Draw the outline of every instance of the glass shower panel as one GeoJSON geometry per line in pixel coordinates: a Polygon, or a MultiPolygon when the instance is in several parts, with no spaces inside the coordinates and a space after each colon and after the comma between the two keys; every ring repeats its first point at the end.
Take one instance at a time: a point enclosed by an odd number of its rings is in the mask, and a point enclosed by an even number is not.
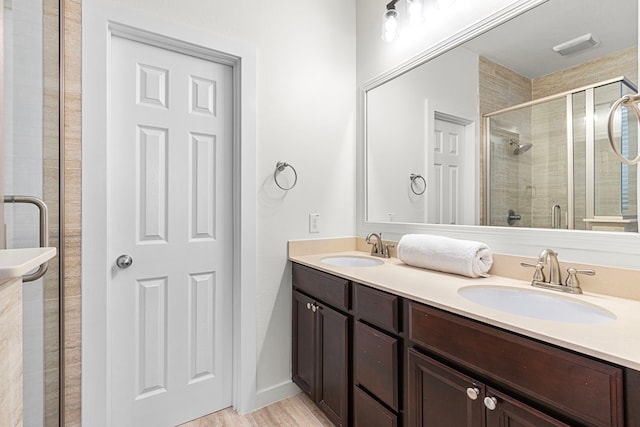
{"type": "Polygon", "coordinates": [[[587,213],[587,209],[586,205],[587,201],[586,177],[587,153],[586,147],[587,143],[586,120],[586,91],[582,91],[572,95],[572,123],[573,165],[573,177],[574,187],[573,196],[574,204],[573,209],[574,229],[585,230],[587,226],[585,220],[587,213]]]}
{"type": "MultiPolygon", "coordinates": [[[[3,136],[4,140],[3,189],[5,196],[18,195],[37,197],[47,203],[49,215],[49,246],[59,247],[59,0],[3,0],[3,95],[4,117],[3,136]]],[[[28,426],[57,426],[59,422],[59,386],[60,382],[59,359],[59,266],[57,257],[50,261],[48,271],[42,279],[23,283],[23,425],[28,426]]],[[[39,246],[39,222],[38,211],[33,205],[4,203],[7,245],[9,249],[39,246]]]]}
{"type": "Polygon", "coordinates": [[[489,182],[490,188],[488,210],[489,225],[500,226],[531,227],[531,198],[533,194],[531,183],[531,109],[524,108],[519,110],[511,111],[490,119],[490,141],[489,148],[490,167],[489,182]]]}
{"type": "Polygon", "coordinates": [[[531,186],[534,194],[530,199],[532,216],[532,227],[541,228],[566,228],[566,213],[568,209],[568,173],[567,150],[567,99],[563,97],[532,106],[532,119],[531,130],[533,147],[531,151],[531,186]],[[559,209],[559,223],[554,223],[554,214],[559,209]]]}
{"type": "MultiPolygon", "coordinates": [[[[622,231],[626,228],[637,228],[635,220],[637,216],[637,167],[627,165],[618,161],[609,145],[607,133],[608,114],[611,104],[624,95],[635,92],[623,83],[614,83],[595,88],[594,92],[595,106],[594,118],[595,128],[594,177],[595,184],[594,203],[594,219],[608,220],[606,230],[613,231],[622,231]]],[[[633,112],[621,106],[614,117],[614,138],[624,156],[628,158],[633,158],[637,155],[638,122],[633,112]]]]}

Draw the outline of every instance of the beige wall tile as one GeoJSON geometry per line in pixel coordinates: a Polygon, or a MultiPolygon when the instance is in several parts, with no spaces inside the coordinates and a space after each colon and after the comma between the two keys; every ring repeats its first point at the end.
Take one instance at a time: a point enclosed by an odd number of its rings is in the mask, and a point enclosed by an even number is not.
{"type": "Polygon", "coordinates": [[[63,340],[64,391],[62,402],[63,407],[62,411],[65,426],[79,426],[81,421],[81,255],[80,251],[81,231],[81,181],[82,139],[81,92],[82,88],[81,75],[81,55],[82,35],[81,23],[82,13],[81,0],[64,0],[64,77],[65,84],[64,103],[65,118],[63,131],[64,141],[64,216],[65,222],[62,227],[64,243],[63,254],[64,335],[63,340]]]}
{"type": "Polygon", "coordinates": [[[0,425],[7,426],[22,426],[23,398],[22,381],[23,369],[22,349],[23,345],[22,330],[22,284],[20,279],[13,279],[0,284],[0,343],[2,343],[2,357],[0,357],[0,425]]]}

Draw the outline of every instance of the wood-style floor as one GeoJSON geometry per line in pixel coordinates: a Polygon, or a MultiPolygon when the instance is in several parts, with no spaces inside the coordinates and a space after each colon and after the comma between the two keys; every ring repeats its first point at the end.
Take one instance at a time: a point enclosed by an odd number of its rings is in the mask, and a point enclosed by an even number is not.
{"type": "Polygon", "coordinates": [[[283,400],[249,414],[242,416],[238,415],[233,409],[229,408],[189,422],[179,427],[281,427],[332,427],[333,425],[306,395],[302,393],[283,400]]]}

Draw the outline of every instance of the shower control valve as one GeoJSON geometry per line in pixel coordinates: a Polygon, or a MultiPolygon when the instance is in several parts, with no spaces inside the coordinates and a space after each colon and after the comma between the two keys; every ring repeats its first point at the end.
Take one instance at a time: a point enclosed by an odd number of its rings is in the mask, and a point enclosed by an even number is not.
{"type": "Polygon", "coordinates": [[[510,209],[508,210],[507,219],[507,223],[510,225],[512,225],[516,222],[514,221],[518,221],[522,219],[521,215],[515,213],[514,210],[510,209]]]}

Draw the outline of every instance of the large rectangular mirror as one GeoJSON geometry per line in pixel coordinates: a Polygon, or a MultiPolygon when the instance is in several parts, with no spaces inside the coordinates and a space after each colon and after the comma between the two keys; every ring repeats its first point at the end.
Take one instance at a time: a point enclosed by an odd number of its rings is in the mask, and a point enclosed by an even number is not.
{"type": "MultiPolygon", "coordinates": [[[[618,231],[637,231],[637,190],[636,168],[623,165],[610,153],[604,129],[609,106],[620,96],[637,90],[637,1],[550,0],[410,70],[364,87],[365,190],[365,220],[374,223],[452,224],[618,231]],[[559,54],[553,47],[568,43],[579,45],[559,54]]],[[[629,156],[635,157],[638,137],[635,116],[622,114],[616,120],[616,136],[625,144],[629,156]]]]}

